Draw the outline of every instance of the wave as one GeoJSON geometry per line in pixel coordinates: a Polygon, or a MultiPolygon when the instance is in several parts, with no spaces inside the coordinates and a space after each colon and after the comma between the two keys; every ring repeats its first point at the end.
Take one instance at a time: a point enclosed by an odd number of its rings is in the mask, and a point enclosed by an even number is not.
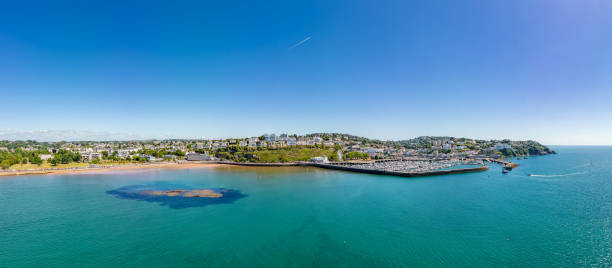
{"type": "Polygon", "coordinates": [[[540,174],[530,174],[527,176],[540,177],[563,177],[568,176],[579,175],[587,173],[586,171],[582,171],[584,172],[579,172],[563,174],[546,175],[540,174]]]}

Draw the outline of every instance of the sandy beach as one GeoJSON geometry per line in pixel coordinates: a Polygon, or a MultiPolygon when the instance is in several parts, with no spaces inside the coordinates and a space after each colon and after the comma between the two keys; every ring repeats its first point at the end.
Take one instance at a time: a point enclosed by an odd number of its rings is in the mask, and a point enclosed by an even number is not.
{"type": "Polygon", "coordinates": [[[201,162],[190,163],[176,162],[165,162],[163,163],[137,164],[122,164],[118,165],[94,167],[76,168],[39,169],[31,170],[14,170],[0,171],[0,177],[27,175],[41,175],[64,174],[82,174],[97,173],[115,171],[125,171],[147,169],[175,169],[198,168],[210,168],[222,166],[224,164],[201,162]]]}

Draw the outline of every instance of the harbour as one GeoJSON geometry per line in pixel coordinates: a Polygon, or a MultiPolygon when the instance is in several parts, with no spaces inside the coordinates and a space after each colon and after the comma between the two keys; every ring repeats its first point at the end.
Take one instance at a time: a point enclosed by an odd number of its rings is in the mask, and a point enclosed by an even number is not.
{"type": "Polygon", "coordinates": [[[406,177],[415,177],[445,175],[474,172],[479,172],[488,170],[488,166],[474,160],[470,161],[438,160],[397,160],[391,159],[389,160],[383,160],[364,162],[337,162],[321,163],[302,161],[304,162],[274,163],[251,163],[224,161],[213,161],[213,163],[240,166],[263,167],[289,167],[291,166],[314,167],[326,169],[338,170],[370,174],[406,177]],[[468,167],[452,168],[458,165],[466,166],[468,167]]]}

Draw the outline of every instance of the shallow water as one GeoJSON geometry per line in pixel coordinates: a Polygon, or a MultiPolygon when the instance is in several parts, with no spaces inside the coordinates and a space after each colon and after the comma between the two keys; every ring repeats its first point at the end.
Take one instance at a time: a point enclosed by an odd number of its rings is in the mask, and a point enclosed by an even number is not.
{"type": "Polygon", "coordinates": [[[274,168],[234,167],[119,172],[98,174],[27,176],[0,179],[0,266],[11,267],[42,266],[121,266],[125,267],[212,266],[390,266],[608,266],[612,265],[612,147],[554,147],[560,154],[517,160],[522,165],[504,176],[499,166],[491,165],[488,172],[417,178],[403,178],[298,167],[274,168]],[[179,208],[163,203],[120,198],[107,192],[131,185],[156,185],[161,183],[194,188],[233,189],[245,196],[234,200],[179,208]]]}

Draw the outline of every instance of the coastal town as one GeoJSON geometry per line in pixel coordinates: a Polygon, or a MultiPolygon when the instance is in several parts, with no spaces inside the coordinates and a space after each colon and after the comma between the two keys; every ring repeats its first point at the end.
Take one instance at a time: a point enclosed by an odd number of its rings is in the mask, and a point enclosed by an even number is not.
{"type": "Polygon", "coordinates": [[[532,155],[551,154],[555,152],[534,141],[484,140],[448,137],[419,137],[414,139],[398,141],[383,141],[344,134],[328,133],[316,133],[307,135],[269,134],[254,137],[198,140],[175,139],[167,140],[123,141],[69,141],[53,142],[21,141],[0,141],[0,165],[4,171],[68,168],[91,168],[136,163],[142,164],[157,163],[217,162],[243,164],[286,164],[306,162],[333,165],[343,165],[396,172],[418,172],[445,169],[455,166],[484,165],[484,161],[509,157],[526,157],[532,155]]]}

